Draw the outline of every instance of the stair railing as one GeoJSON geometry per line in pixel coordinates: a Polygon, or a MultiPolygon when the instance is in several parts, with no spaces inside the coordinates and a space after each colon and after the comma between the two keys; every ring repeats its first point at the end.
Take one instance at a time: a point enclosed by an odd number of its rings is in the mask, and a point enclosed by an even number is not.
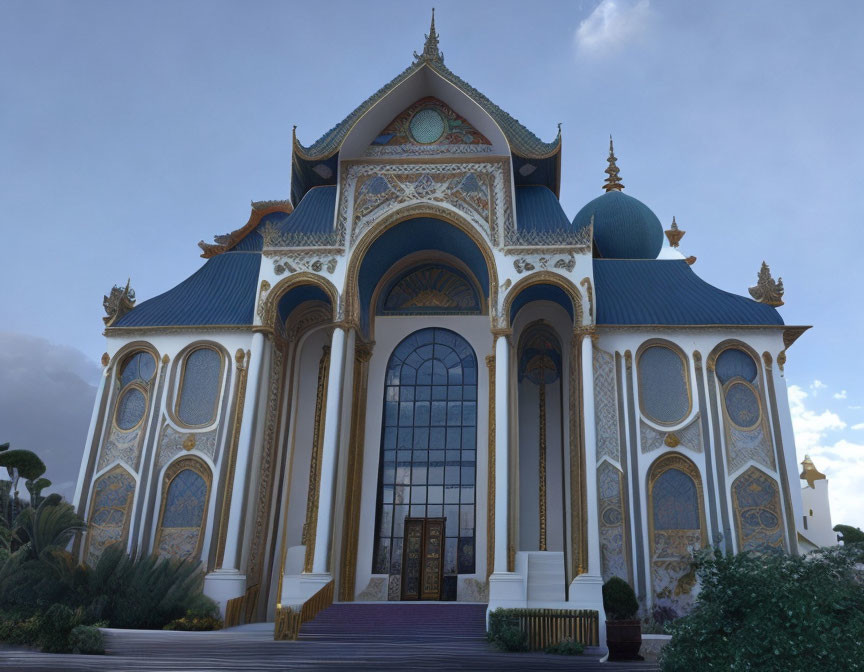
{"type": "Polygon", "coordinates": [[[281,641],[298,639],[301,625],[315,618],[319,612],[333,604],[334,590],[334,582],[330,581],[301,605],[299,609],[277,604],[274,628],[274,640],[281,641]]]}

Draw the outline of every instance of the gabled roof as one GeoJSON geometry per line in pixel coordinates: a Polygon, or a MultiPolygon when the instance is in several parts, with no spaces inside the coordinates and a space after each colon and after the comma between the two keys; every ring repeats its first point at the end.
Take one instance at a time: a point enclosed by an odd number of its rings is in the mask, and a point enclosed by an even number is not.
{"type": "Polygon", "coordinates": [[[593,259],[596,300],[596,322],[598,326],[609,325],[715,325],[776,326],[784,324],[780,315],[774,307],[718,289],[698,277],[685,260],[623,260],[593,259]]]}

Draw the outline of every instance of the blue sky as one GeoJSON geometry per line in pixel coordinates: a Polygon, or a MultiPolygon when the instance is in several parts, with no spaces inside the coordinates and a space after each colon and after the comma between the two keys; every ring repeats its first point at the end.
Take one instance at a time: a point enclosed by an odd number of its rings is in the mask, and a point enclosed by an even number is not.
{"type": "MultiPolygon", "coordinates": [[[[201,263],[195,243],[245,224],[251,200],[287,198],[289,191],[291,127],[307,145],[410,63],[428,28],[429,4],[408,2],[171,2],[140,4],[109,2],[7,2],[0,4],[0,219],[5,290],[0,296],[3,359],[0,371],[0,430],[18,446],[48,452],[65,492],[75,477],[91,402],[81,390],[63,397],[64,384],[92,386],[103,349],[101,296],[129,276],[140,301],[163,291],[190,275],[201,263]],[[66,397],[65,414],[85,407],[79,422],[56,419],[66,397]],[[62,430],[58,437],[39,434],[46,419],[62,430]]],[[[562,204],[570,216],[600,192],[609,134],[613,134],[626,193],[644,200],[666,224],[674,216],[686,234],[681,251],[697,256],[696,273],[723,289],[746,295],[764,258],[784,281],[787,304],[780,310],[787,323],[815,325],[790,349],[787,368],[799,446],[830,476],[834,521],[864,525],[864,508],[856,495],[864,483],[864,368],[860,361],[862,254],[861,176],[864,172],[864,47],[860,38],[864,2],[744,2],[704,3],[638,0],[563,2],[439,2],[435,14],[447,65],[547,141],[562,122],[564,137],[562,204]]]]}

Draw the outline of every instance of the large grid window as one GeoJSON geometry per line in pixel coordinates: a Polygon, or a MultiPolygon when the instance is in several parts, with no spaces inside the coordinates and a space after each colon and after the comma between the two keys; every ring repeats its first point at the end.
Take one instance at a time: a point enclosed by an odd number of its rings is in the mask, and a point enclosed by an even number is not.
{"type": "Polygon", "coordinates": [[[446,584],[455,582],[456,574],[475,572],[475,499],[477,411],[477,366],[475,354],[466,340],[452,331],[438,328],[427,328],[411,334],[396,347],[388,363],[385,384],[373,573],[401,575],[404,522],[406,517],[446,517],[443,573],[446,584]]]}

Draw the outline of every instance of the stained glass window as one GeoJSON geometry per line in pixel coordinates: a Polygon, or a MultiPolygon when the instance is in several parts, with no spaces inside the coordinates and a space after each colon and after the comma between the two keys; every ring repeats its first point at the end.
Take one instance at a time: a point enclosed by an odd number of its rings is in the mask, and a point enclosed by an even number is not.
{"type": "Polygon", "coordinates": [[[187,425],[200,426],[209,424],[214,420],[216,413],[216,404],[220,389],[220,379],[222,359],[218,352],[210,348],[199,348],[190,353],[185,360],[177,413],[180,420],[187,425]]]}
{"type": "Polygon", "coordinates": [[[95,482],[89,522],[86,562],[92,565],[96,562],[104,549],[111,544],[124,541],[127,530],[127,523],[135,488],[135,482],[132,476],[119,466],[99,477],[95,482]]]}
{"type": "Polygon", "coordinates": [[[725,395],[725,401],[727,413],[734,424],[743,429],[751,429],[757,425],[761,416],[759,401],[752,387],[742,381],[734,381],[727,389],[725,395]]]}
{"type": "Polygon", "coordinates": [[[155,373],[156,367],[155,359],[150,353],[141,351],[132,355],[125,360],[122,367],[120,377],[122,387],[137,380],[147,383],[150,381],[155,373]]]}
{"type": "Polygon", "coordinates": [[[751,383],[756,380],[757,370],[756,364],[751,356],[742,350],[734,348],[730,348],[722,352],[718,357],[715,364],[715,370],[717,378],[724,384],[735,377],[739,377],[751,383]]]}
{"type": "Polygon", "coordinates": [[[122,395],[117,405],[116,418],[116,426],[123,431],[133,429],[140,422],[146,411],[147,397],[138,387],[129,387],[122,395]]]}
{"type": "Polygon", "coordinates": [[[162,517],[156,545],[157,552],[161,555],[169,555],[175,557],[191,557],[199,552],[202,532],[208,498],[210,472],[208,467],[197,458],[182,458],[166,471],[165,482],[166,491],[164,495],[162,517]]]}
{"type": "Polygon", "coordinates": [[[670,348],[662,346],[652,346],[645,349],[639,357],[638,368],[639,392],[642,411],[648,418],[658,423],[673,424],[680,422],[686,417],[690,409],[690,397],[687,376],[687,369],[681,356],[670,348]]]}
{"type": "Polygon", "coordinates": [[[782,548],[784,542],[781,524],[781,511],[778,488],[775,480],[757,468],[751,467],[735,480],[732,487],[739,545],[739,551],[756,550],[767,547],[782,548]]]}
{"type": "Polygon", "coordinates": [[[400,575],[401,571],[403,537],[406,517],[445,517],[444,577],[475,572],[475,500],[477,412],[477,364],[473,349],[462,337],[447,329],[429,328],[412,333],[396,347],[388,363],[385,384],[373,573],[400,575]]]}

